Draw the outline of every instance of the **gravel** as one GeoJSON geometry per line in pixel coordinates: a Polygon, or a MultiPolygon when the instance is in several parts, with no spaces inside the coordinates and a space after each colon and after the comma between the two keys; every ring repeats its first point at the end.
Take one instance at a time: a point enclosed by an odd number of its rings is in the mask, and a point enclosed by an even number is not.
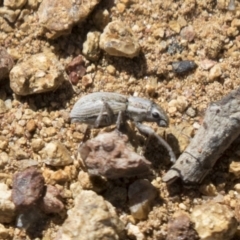
{"type": "MultiPolygon", "coordinates": [[[[81,97],[93,92],[117,92],[121,94],[149,98],[158,104],[168,113],[170,120],[170,127],[164,130],[153,123],[148,123],[156,132],[167,140],[177,156],[183,152],[202,123],[204,112],[209,104],[219,99],[240,85],[239,50],[239,1],[212,1],[190,0],[171,1],[121,0],[116,2],[91,0],[87,1],[80,0],[70,1],[4,0],[0,8],[0,53],[1,57],[0,66],[0,192],[0,239],[7,239],[54,239],[60,239],[62,233],[66,233],[69,239],[79,239],[70,235],[75,231],[83,234],[89,225],[94,230],[107,219],[108,226],[106,230],[115,239],[161,240],[181,235],[175,222],[183,217],[176,215],[180,210],[184,211],[184,235],[198,233],[200,237],[204,237],[202,229],[208,229],[208,238],[215,237],[215,228],[209,229],[204,225],[206,219],[213,219],[214,225],[222,229],[217,239],[239,238],[236,226],[239,222],[240,194],[238,183],[239,173],[239,140],[222,156],[202,185],[183,190],[180,184],[168,188],[161,178],[171,166],[167,152],[153,140],[147,139],[138,132],[132,123],[128,123],[124,132],[129,138],[128,148],[151,165],[150,171],[144,180],[142,176],[132,177],[119,176],[113,179],[108,179],[103,176],[89,176],[87,169],[79,160],[78,147],[84,137],[87,126],[83,124],[70,124],[69,114],[75,102],[81,97]],[[148,181],[156,189],[157,195],[145,199],[151,203],[142,220],[138,221],[131,213],[127,196],[128,189],[137,181],[148,181]],[[19,179],[20,185],[16,187],[16,176],[35,168],[42,180],[36,199],[30,202],[32,211],[18,213],[16,205],[29,205],[29,199],[20,202],[10,196],[24,197],[16,189],[23,187],[27,190],[31,190],[33,182],[28,177],[25,186],[19,179]],[[84,210],[84,206],[94,212],[94,203],[102,217],[98,219],[84,210]],[[78,210],[82,215],[81,224],[71,221],[71,216],[76,217],[78,210]],[[178,69],[181,62],[188,63],[187,68],[178,69]],[[52,152],[43,154],[47,147],[51,146],[52,152]],[[213,201],[213,209],[209,209],[209,201],[213,201]],[[186,216],[192,216],[193,226],[186,216]],[[171,236],[172,227],[177,228],[171,236]],[[182,74],[177,74],[183,70],[188,69],[182,74]],[[220,216],[224,221],[220,222],[220,216]]],[[[112,131],[114,126],[103,129],[90,129],[89,137],[90,141],[101,132],[112,131]]],[[[101,225],[103,235],[105,226],[101,225]]],[[[99,162],[95,161],[95,169],[99,162]]],[[[105,167],[102,162],[101,170],[105,167]]]]}

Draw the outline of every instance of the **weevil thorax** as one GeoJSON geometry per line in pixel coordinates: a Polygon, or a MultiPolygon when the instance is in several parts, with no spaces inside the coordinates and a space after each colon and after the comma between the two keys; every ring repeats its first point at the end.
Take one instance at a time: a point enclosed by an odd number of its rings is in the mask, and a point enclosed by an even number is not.
{"type": "Polygon", "coordinates": [[[146,99],[135,97],[129,97],[128,100],[128,104],[127,108],[126,113],[129,119],[131,119],[136,122],[141,122],[145,121],[150,122],[156,122],[159,126],[166,127],[168,126],[169,121],[168,117],[165,112],[162,108],[152,101],[146,99]]]}

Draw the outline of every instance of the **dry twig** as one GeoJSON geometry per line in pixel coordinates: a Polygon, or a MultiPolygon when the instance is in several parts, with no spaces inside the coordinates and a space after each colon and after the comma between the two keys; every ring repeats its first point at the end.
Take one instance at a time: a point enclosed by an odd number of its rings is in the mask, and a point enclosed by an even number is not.
{"type": "Polygon", "coordinates": [[[216,103],[212,103],[208,108],[205,115],[204,122],[184,152],[180,156],[175,164],[170,169],[162,179],[169,184],[179,178],[185,183],[200,183],[212,168],[217,160],[222,154],[239,135],[240,133],[240,87],[236,90],[234,90],[229,94],[216,103]]]}

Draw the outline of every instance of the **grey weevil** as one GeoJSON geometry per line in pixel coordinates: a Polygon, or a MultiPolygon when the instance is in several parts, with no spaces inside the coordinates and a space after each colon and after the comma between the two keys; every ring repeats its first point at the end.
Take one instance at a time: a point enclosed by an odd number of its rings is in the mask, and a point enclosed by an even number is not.
{"type": "Polygon", "coordinates": [[[160,126],[167,127],[169,123],[168,117],[164,110],[158,105],[152,101],[145,99],[137,97],[130,96],[128,97],[124,95],[116,93],[106,92],[95,92],[97,93],[92,93],[81,98],[76,102],[70,114],[71,121],[74,122],[86,123],[87,124],[97,128],[107,126],[116,123],[118,130],[123,119],[124,120],[129,119],[135,122],[137,127],[141,133],[150,136],[155,136],[158,140],[168,151],[172,162],[175,162],[176,160],[174,153],[168,143],[155,133],[150,127],[140,124],[140,123],[144,121],[151,122],[156,122],[160,126]]]}
{"type": "Polygon", "coordinates": [[[76,102],[70,114],[70,117],[73,123],[74,122],[86,123],[95,127],[102,127],[107,126],[116,123],[119,128],[122,119],[129,119],[135,122],[141,122],[145,121],[150,122],[157,122],[158,125],[164,127],[168,126],[169,120],[165,112],[162,108],[152,101],[145,99],[137,97],[129,96],[129,97],[121,94],[108,92],[95,92],[97,93],[92,93],[81,98],[76,102]]]}

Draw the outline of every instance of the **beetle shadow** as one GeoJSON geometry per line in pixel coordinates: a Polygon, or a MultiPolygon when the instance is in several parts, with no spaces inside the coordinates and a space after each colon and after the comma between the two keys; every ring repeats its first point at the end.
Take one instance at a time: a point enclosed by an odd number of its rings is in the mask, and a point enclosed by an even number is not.
{"type": "MultiPolygon", "coordinates": [[[[127,122],[126,122],[121,126],[120,130],[122,133],[127,135],[130,143],[134,148],[136,151],[140,146],[144,149],[143,153],[144,157],[151,162],[154,169],[155,170],[162,168],[164,169],[169,168],[168,167],[170,163],[170,158],[169,154],[167,150],[156,138],[157,137],[151,136],[147,137],[141,134],[137,129],[138,128],[134,128],[127,122]]],[[[165,136],[162,137],[164,141],[165,141],[169,144],[176,156],[177,158],[180,154],[180,147],[177,138],[172,134],[170,133],[165,136]]]]}
{"type": "MultiPolygon", "coordinates": [[[[157,170],[164,169],[170,165],[170,159],[169,154],[166,148],[160,144],[154,136],[151,136],[147,138],[145,142],[145,151],[144,156],[151,162],[154,169],[157,170]]],[[[170,142],[170,146],[172,147],[172,145],[170,142]]],[[[175,151],[174,152],[175,154],[175,151]]]]}

